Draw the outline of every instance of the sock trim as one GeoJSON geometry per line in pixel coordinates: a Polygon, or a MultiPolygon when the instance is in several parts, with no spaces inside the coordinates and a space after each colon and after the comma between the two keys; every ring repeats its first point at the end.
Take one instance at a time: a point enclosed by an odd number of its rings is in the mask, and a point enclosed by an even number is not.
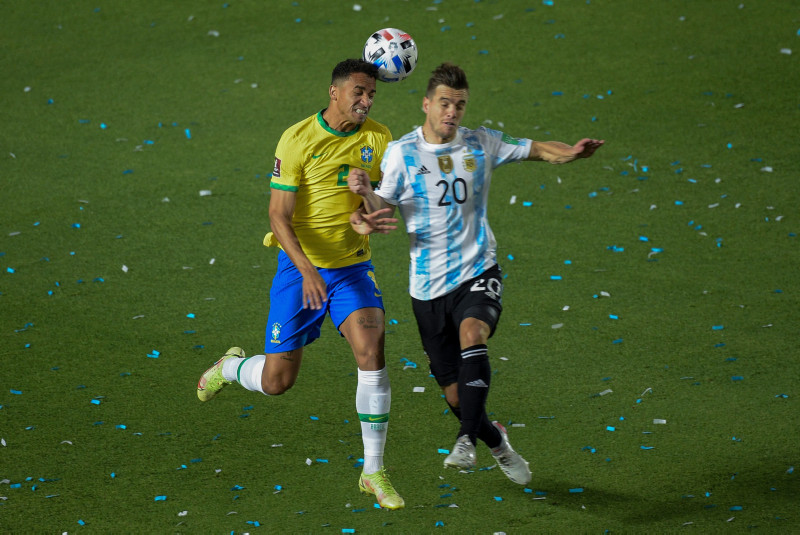
{"type": "Polygon", "coordinates": [[[389,413],[375,415],[375,414],[358,413],[359,419],[361,422],[374,423],[383,423],[388,422],[389,418],[389,413]]]}
{"type": "Polygon", "coordinates": [[[254,357],[247,357],[242,360],[237,369],[237,373],[236,374],[237,378],[237,382],[241,383],[240,375],[241,369],[245,362],[254,357]]]}
{"type": "Polygon", "coordinates": [[[462,359],[467,359],[473,357],[488,356],[488,346],[484,344],[477,345],[462,349],[461,354],[462,359]]]}

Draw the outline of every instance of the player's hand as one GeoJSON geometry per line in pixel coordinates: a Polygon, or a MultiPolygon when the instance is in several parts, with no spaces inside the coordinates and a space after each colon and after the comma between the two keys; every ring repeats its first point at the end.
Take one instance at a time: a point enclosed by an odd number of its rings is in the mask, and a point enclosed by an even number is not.
{"type": "Polygon", "coordinates": [[[394,210],[393,208],[383,208],[368,214],[366,214],[359,210],[351,214],[350,219],[351,227],[358,233],[364,235],[375,233],[381,233],[386,234],[397,228],[396,224],[399,219],[391,217],[382,217],[385,215],[391,215],[394,210]]]}
{"type": "Polygon", "coordinates": [[[351,192],[360,195],[365,195],[373,191],[368,173],[364,170],[360,168],[351,168],[347,178],[348,186],[351,192]]]}
{"type": "Polygon", "coordinates": [[[575,144],[572,149],[576,159],[579,158],[588,158],[592,156],[596,150],[597,150],[604,144],[604,140],[600,140],[585,138],[575,144]]]}
{"type": "Polygon", "coordinates": [[[302,284],[303,294],[303,308],[306,309],[320,310],[327,299],[327,287],[325,282],[319,273],[316,270],[304,275],[302,284]]]}

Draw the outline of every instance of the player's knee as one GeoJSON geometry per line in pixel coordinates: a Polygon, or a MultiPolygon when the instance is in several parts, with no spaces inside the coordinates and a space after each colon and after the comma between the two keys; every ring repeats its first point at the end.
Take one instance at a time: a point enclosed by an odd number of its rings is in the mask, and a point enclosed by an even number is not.
{"type": "Polygon", "coordinates": [[[488,325],[479,321],[475,321],[471,328],[461,329],[460,336],[461,349],[472,347],[479,345],[486,345],[490,336],[491,331],[488,325]]]}
{"type": "Polygon", "coordinates": [[[372,350],[362,351],[354,351],[354,355],[358,366],[361,370],[368,371],[375,371],[383,369],[385,366],[385,360],[383,352],[376,348],[372,350]]]}
{"type": "Polygon", "coordinates": [[[295,377],[278,377],[276,378],[262,378],[262,389],[264,393],[271,396],[275,396],[283,394],[293,387],[295,383],[295,377]]]}
{"type": "Polygon", "coordinates": [[[446,386],[442,387],[446,402],[453,408],[459,408],[459,399],[458,394],[457,383],[454,382],[446,386]]]}
{"type": "Polygon", "coordinates": [[[499,315],[494,307],[485,306],[480,307],[473,307],[467,310],[468,316],[461,322],[459,330],[459,337],[462,348],[486,344],[492,333],[494,324],[496,325],[499,315]]]}

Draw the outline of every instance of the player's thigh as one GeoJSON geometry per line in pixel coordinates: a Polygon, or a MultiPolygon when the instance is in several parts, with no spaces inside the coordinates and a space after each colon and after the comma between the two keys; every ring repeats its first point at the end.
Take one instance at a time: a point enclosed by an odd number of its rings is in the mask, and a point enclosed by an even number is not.
{"type": "Polygon", "coordinates": [[[376,307],[368,307],[353,311],[339,327],[340,332],[347,340],[351,347],[359,368],[366,371],[382,369],[385,365],[384,348],[385,331],[384,326],[384,310],[376,307]]]}
{"type": "Polygon", "coordinates": [[[441,298],[425,301],[412,298],[412,307],[417,324],[422,344],[428,360],[431,372],[441,387],[457,382],[460,359],[460,348],[457,328],[450,320],[446,311],[447,307],[446,298],[441,298]]]}
{"type": "Polygon", "coordinates": [[[485,344],[494,333],[498,324],[502,310],[501,296],[502,292],[502,275],[498,266],[494,266],[479,276],[463,284],[453,293],[451,310],[453,315],[453,321],[459,325],[460,346],[464,348],[479,344],[485,344]]]}
{"type": "Polygon", "coordinates": [[[264,352],[268,354],[289,352],[308,345],[320,336],[321,326],[325,317],[326,309],[316,310],[302,307],[303,300],[302,277],[290,262],[286,263],[279,261],[279,268],[274,278],[270,292],[270,304],[266,328],[265,347],[264,352]]]}
{"type": "Polygon", "coordinates": [[[385,331],[382,295],[378,286],[371,263],[367,262],[337,270],[337,278],[329,283],[331,287],[328,305],[331,319],[348,342],[361,369],[368,370],[381,369],[385,364],[383,351],[385,331]]]}

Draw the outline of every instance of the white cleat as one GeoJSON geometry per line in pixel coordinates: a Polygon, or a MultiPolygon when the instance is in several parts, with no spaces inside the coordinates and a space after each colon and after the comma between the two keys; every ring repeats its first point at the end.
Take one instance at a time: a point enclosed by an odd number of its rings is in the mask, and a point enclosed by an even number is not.
{"type": "Polygon", "coordinates": [[[498,422],[494,421],[493,424],[500,432],[502,437],[502,442],[500,446],[492,450],[492,454],[498,465],[508,478],[513,482],[522,485],[526,485],[531,481],[532,475],[527,461],[518,453],[513,449],[508,441],[507,433],[504,427],[498,422]]]}
{"type": "Polygon", "coordinates": [[[470,470],[475,468],[476,462],[475,446],[471,441],[468,435],[462,435],[457,441],[451,453],[444,459],[444,466],[454,468],[465,470],[470,470]]]}

